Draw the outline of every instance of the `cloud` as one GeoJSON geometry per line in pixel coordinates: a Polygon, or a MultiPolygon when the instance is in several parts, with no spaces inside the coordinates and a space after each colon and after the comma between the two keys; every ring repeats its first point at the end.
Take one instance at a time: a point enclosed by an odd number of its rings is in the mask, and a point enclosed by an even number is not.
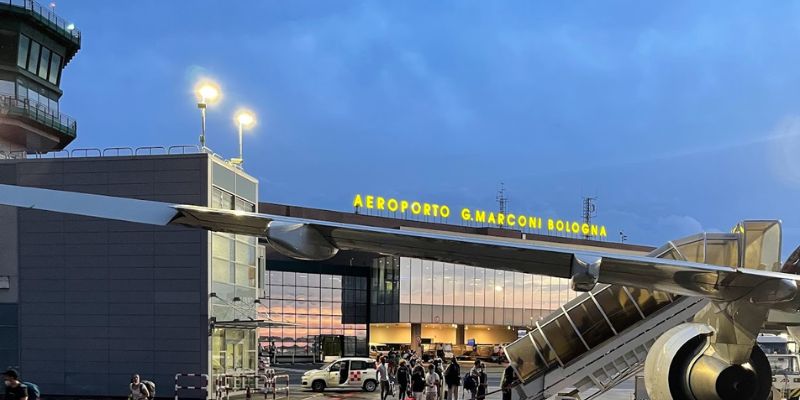
{"type": "Polygon", "coordinates": [[[769,149],[770,154],[767,158],[771,161],[771,167],[772,171],[779,180],[795,187],[800,183],[800,116],[796,115],[792,115],[784,118],[775,129],[772,135],[774,138],[769,149]]]}
{"type": "Polygon", "coordinates": [[[660,231],[674,232],[675,236],[674,239],[676,239],[698,233],[704,232],[703,226],[698,220],[693,217],[684,215],[670,215],[658,218],[656,225],[660,231]]]}

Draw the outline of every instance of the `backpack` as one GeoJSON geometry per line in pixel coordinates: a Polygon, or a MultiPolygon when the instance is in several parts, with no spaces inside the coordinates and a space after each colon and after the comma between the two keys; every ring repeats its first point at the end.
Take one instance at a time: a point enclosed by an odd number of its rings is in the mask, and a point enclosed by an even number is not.
{"type": "Polygon", "coordinates": [[[28,382],[22,382],[22,384],[26,386],[28,391],[28,399],[31,400],[37,400],[41,397],[41,393],[39,388],[36,384],[28,382]]]}
{"type": "Polygon", "coordinates": [[[142,380],[140,383],[146,387],[149,393],[148,399],[152,399],[155,397],[156,389],[155,384],[151,381],[146,380],[142,380]]]}
{"type": "Polygon", "coordinates": [[[459,366],[456,364],[450,364],[445,371],[444,377],[445,381],[448,385],[457,385],[459,381],[459,374],[460,376],[459,366]]]}
{"type": "Polygon", "coordinates": [[[470,373],[466,373],[463,379],[463,385],[465,390],[473,390],[475,389],[477,385],[476,384],[475,379],[470,373]]]}

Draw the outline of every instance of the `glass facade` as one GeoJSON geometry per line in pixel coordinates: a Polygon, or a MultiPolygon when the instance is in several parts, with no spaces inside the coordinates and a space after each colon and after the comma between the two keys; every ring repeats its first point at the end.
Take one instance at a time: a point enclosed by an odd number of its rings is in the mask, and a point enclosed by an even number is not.
{"type": "Polygon", "coordinates": [[[396,322],[530,326],[541,316],[545,315],[578,295],[570,289],[568,279],[546,277],[518,272],[490,269],[403,257],[386,257],[375,260],[372,273],[372,322],[396,322]]]}
{"type": "Polygon", "coordinates": [[[22,34],[19,39],[17,63],[19,67],[23,68],[45,80],[55,85],[59,83],[60,72],[61,68],[62,56],[43,46],[39,43],[22,34]]]}
{"type": "Polygon", "coordinates": [[[342,336],[342,356],[368,355],[367,330],[367,278],[363,276],[352,276],[306,272],[284,271],[270,270],[265,276],[265,293],[268,303],[262,301],[273,320],[297,324],[296,326],[260,328],[261,342],[275,342],[279,356],[312,356],[319,348],[323,336],[342,336]]]}
{"type": "MultiPolygon", "coordinates": [[[[215,294],[210,301],[210,314],[217,322],[256,319],[257,315],[255,303],[259,298],[258,265],[258,243],[256,237],[222,233],[210,232],[210,258],[211,292],[215,294]]],[[[211,358],[212,370],[214,374],[232,370],[255,370],[257,366],[257,356],[256,329],[214,328],[212,334],[211,358]]],[[[209,202],[211,207],[229,210],[255,211],[257,183],[239,172],[218,163],[212,159],[211,165],[212,183],[209,202]]]]}

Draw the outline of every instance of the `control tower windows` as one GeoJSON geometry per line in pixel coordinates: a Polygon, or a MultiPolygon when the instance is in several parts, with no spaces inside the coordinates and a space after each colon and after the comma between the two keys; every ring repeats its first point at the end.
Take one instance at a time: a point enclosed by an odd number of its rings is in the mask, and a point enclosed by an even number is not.
{"type": "Polygon", "coordinates": [[[30,44],[30,39],[24,35],[20,35],[19,45],[18,50],[18,58],[17,62],[19,67],[26,68],[27,66],[27,61],[30,44]]]}
{"type": "Polygon", "coordinates": [[[36,74],[38,69],[39,61],[40,48],[41,48],[40,44],[34,41],[31,41],[30,51],[28,57],[28,64],[27,68],[29,72],[36,74]]]}
{"type": "Polygon", "coordinates": [[[18,51],[18,58],[17,62],[19,67],[27,69],[28,71],[53,84],[58,85],[59,81],[61,66],[63,60],[62,56],[43,46],[37,42],[24,35],[20,35],[18,51]]]}
{"type": "Polygon", "coordinates": [[[54,85],[58,85],[59,79],[60,70],[61,62],[61,56],[56,53],[52,53],[50,61],[49,76],[48,81],[54,85]]]}
{"type": "Polygon", "coordinates": [[[48,77],[48,70],[50,63],[50,57],[51,53],[49,49],[42,47],[41,50],[38,72],[38,76],[46,80],[48,77]]]}

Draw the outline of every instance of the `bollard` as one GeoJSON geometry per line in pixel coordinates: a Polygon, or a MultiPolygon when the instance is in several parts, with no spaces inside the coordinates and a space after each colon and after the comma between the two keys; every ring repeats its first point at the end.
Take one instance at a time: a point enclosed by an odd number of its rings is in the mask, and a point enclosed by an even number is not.
{"type": "Polygon", "coordinates": [[[249,384],[246,388],[246,400],[251,400],[252,396],[251,394],[251,390],[249,386],[249,384]]]}

